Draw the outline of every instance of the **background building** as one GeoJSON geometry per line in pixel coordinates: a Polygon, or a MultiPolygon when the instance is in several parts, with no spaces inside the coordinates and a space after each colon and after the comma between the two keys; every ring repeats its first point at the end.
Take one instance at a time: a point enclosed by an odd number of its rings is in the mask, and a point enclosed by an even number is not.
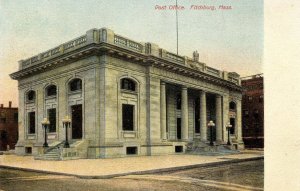
{"type": "Polygon", "coordinates": [[[5,151],[9,149],[14,149],[18,139],[18,108],[14,108],[12,107],[12,103],[10,100],[8,108],[3,106],[5,105],[1,104],[0,107],[0,151],[5,151]]]}
{"type": "Polygon", "coordinates": [[[193,58],[177,55],[164,49],[153,43],[140,43],[117,34],[106,28],[92,29],[82,36],[25,60],[19,61],[19,70],[10,76],[19,81],[19,98],[20,110],[19,139],[16,150],[17,154],[29,154],[38,155],[46,151],[52,156],[63,158],[69,157],[92,158],[120,157],[130,155],[152,155],[169,154],[185,151],[189,142],[201,141],[205,144],[213,137],[215,145],[227,143],[226,123],[231,122],[233,126],[231,133],[231,141],[235,148],[243,148],[241,120],[241,105],[242,91],[238,73],[217,70],[199,61],[199,54],[194,51],[193,58]],[[52,151],[43,149],[45,134],[40,122],[46,117],[50,122],[47,138],[52,151]],[[67,129],[70,148],[63,148],[65,138],[67,133],[62,124],[62,120],[67,114],[71,119],[71,127],[67,129]],[[215,122],[212,136],[207,129],[207,124],[211,120],[215,122]]]}
{"type": "Polygon", "coordinates": [[[243,90],[242,107],[243,113],[242,117],[243,131],[243,139],[246,147],[251,148],[264,148],[264,97],[263,78],[263,74],[258,74],[241,78],[241,82],[243,90]]]}

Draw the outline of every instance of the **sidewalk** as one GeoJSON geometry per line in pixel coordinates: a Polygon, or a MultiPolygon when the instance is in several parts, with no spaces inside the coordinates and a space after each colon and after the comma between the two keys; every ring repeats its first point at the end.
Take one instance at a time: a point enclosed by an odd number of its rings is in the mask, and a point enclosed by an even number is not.
{"type": "Polygon", "coordinates": [[[132,174],[142,174],[167,171],[192,168],[194,167],[209,166],[213,166],[222,164],[239,162],[243,161],[252,160],[263,159],[263,152],[261,151],[245,150],[238,154],[218,156],[184,155],[186,154],[175,155],[153,156],[142,156],[121,158],[105,159],[85,159],[62,161],[48,161],[34,160],[32,156],[1,155],[0,156],[0,167],[31,171],[40,172],[44,172],[52,174],[69,175],[84,178],[108,178],[132,174]]]}

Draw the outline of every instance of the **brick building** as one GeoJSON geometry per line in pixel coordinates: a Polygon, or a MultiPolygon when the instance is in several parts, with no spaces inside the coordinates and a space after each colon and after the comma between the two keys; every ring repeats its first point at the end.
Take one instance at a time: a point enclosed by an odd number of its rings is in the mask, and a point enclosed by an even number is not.
{"type": "Polygon", "coordinates": [[[241,79],[241,83],[243,88],[242,107],[243,112],[242,117],[242,123],[243,131],[242,131],[245,147],[252,148],[264,148],[264,103],[263,80],[263,74],[256,74],[258,75],[248,76],[241,79]]]}
{"type": "Polygon", "coordinates": [[[18,139],[18,108],[14,107],[12,107],[12,103],[10,100],[8,108],[3,106],[5,105],[1,104],[0,109],[0,150],[3,151],[9,149],[7,148],[14,149],[18,139]],[[7,146],[8,144],[9,146],[9,147],[7,146]]]}

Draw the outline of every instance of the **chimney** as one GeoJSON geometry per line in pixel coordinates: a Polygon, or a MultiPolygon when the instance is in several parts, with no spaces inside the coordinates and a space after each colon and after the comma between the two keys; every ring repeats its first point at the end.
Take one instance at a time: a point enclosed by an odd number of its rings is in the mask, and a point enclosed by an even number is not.
{"type": "Polygon", "coordinates": [[[12,106],[12,101],[9,101],[9,108],[13,107],[12,106]]]}

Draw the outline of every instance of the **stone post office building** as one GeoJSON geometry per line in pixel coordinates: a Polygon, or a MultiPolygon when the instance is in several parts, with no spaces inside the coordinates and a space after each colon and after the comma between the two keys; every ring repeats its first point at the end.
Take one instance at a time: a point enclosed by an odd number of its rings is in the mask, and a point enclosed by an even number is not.
{"type": "Polygon", "coordinates": [[[47,138],[50,148],[56,148],[59,157],[97,158],[120,157],[130,155],[157,155],[184,152],[188,143],[198,141],[207,142],[211,135],[206,123],[212,120],[215,124],[212,136],[216,144],[227,143],[227,132],[225,126],[229,121],[233,126],[231,133],[231,141],[238,149],[243,147],[241,123],[241,92],[240,79],[237,73],[217,70],[199,61],[199,54],[195,51],[192,58],[177,55],[166,50],[153,43],[140,43],[117,34],[106,28],[89,30],[82,36],[25,60],[19,61],[19,70],[9,76],[18,81],[19,95],[19,138],[16,148],[16,153],[21,155],[28,154],[38,155],[43,153],[44,131],[41,124],[42,118],[48,118],[50,122],[47,138]],[[67,115],[71,116],[72,121],[69,130],[69,137],[71,148],[62,148],[65,136],[62,120],[67,115]]]}

